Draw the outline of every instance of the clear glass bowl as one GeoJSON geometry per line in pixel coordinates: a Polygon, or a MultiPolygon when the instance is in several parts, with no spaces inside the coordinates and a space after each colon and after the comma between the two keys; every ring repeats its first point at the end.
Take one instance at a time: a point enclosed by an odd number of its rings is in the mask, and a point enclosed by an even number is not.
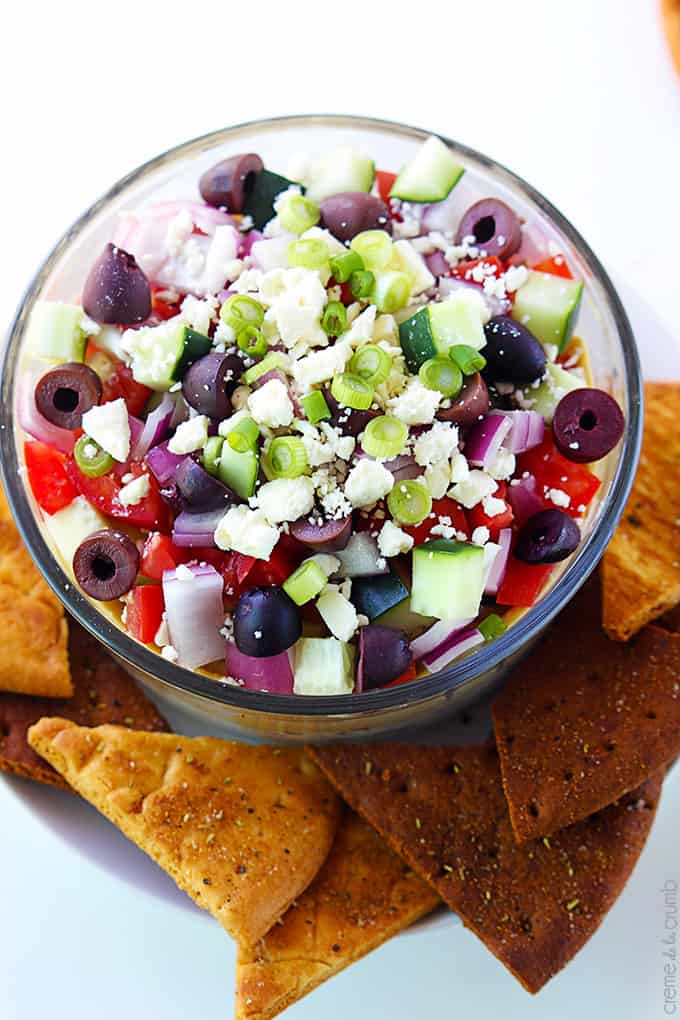
{"type": "Polygon", "coordinates": [[[462,210],[483,194],[501,197],[530,222],[542,221],[540,232],[546,247],[552,238],[586,282],[578,332],[588,344],[594,382],[615,395],[624,410],[628,427],[621,445],[598,467],[603,486],[583,526],[583,542],[536,606],[522,614],[503,636],[435,675],[395,688],[334,697],[274,696],[223,683],[173,664],[129,637],[76,588],[49,544],[22,469],[23,434],[15,424],[15,380],[21,368],[23,330],[37,299],[76,300],[93,257],[109,239],[117,213],[161,198],[197,197],[197,181],[203,170],[225,156],[240,151],[258,151],[270,168],[284,171],[292,152],[320,153],[339,144],[354,144],[375,158],[377,166],[396,171],[412,154],[429,132],[399,124],[360,117],[313,115],[259,121],[228,128],[186,143],[148,162],[120,181],[74,224],[43,263],[19,307],[4,355],[1,384],[0,435],[3,474],[8,497],[25,541],[40,570],[68,610],[132,671],[161,703],[187,710],[212,729],[248,737],[307,740],[373,737],[439,720],[493,689],[511,666],[517,663],[596,566],[622,512],[631,485],[639,453],[642,413],[642,384],[635,341],[619,297],[599,261],[573,226],[537,191],[495,161],[445,138],[467,172],[457,190],[462,210]]]}

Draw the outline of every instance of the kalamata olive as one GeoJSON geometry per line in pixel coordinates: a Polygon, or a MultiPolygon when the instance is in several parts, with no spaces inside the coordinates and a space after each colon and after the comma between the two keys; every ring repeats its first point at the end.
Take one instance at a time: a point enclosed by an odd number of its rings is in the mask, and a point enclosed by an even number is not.
{"type": "Polygon", "coordinates": [[[298,608],[282,588],[276,585],[252,588],[240,596],[233,614],[234,639],[238,650],[244,654],[260,658],[279,654],[292,646],[302,634],[302,623],[298,608]]]}
{"type": "Polygon", "coordinates": [[[554,414],[553,429],[555,444],[564,457],[578,463],[588,463],[596,461],[607,455],[618,443],[624,431],[625,423],[622,411],[615,399],[604,391],[596,388],[580,388],[565,395],[558,404],[554,414]]]}
{"type": "Polygon", "coordinates": [[[227,355],[216,353],[210,353],[194,362],[187,370],[182,381],[182,392],[185,399],[199,413],[221,420],[229,416],[232,412],[231,402],[227,391],[227,387],[235,388],[243,371],[243,362],[235,355],[227,355]]]}
{"type": "Polygon", "coordinates": [[[480,373],[466,378],[462,389],[458,396],[452,399],[450,408],[440,408],[436,415],[437,419],[453,422],[462,427],[468,427],[472,425],[489,410],[490,403],[488,389],[480,373]]]}
{"type": "Polygon", "coordinates": [[[412,664],[412,654],[409,641],[405,632],[401,629],[373,624],[359,628],[359,655],[357,667],[357,684],[356,688],[358,692],[384,686],[397,678],[412,664]]]}
{"type": "Polygon", "coordinates": [[[318,552],[331,552],[344,549],[347,545],[352,533],[352,519],[351,515],[345,518],[323,520],[321,524],[310,523],[309,518],[302,518],[290,524],[290,533],[294,538],[318,552]]]}
{"type": "Polygon", "coordinates": [[[350,435],[356,437],[362,433],[370,420],[379,416],[380,412],[371,409],[359,410],[341,406],[333,396],[330,387],[324,390],[324,396],[331,412],[331,424],[338,429],[345,435],[350,435]]]}
{"type": "Polygon", "coordinates": [[[132,255],[110,242],[92,267],[84,285],[82,298],[83,308],[86,314],[99,324],[132,325],[146,320],[151,313],[151,292],[147,278],[132,255]]]}
{"type": "Polygon", "coordinates": [[[140,565],[140,554],[135,544],[126,534],[110,529],[103,529],[85,538],[77,548],[73,558],[73,569],[77,582],[86,594],[99,601],[107,601],[119,598],[130,590],[134,584],[140,565]]]}
{"type": "Polygon", "coordinates": [[[560,509],[547,509],[539,512],[528,519],[521,529],[514,553],[519,560],[529,564],[547,564],[559,562],[573,553],[578,546],[581,538],[579,527],[573,519],[560,509]]]}
{"type": "Polygon", "coordinates": [[[225,513],[229,506],[238,502],[236,495],[225,485],[206,471],[195,461],[188,457],[179,466],[175,472],[174,481],[181,496],[185,509],[190,512],[200,513],[206,511],[214,510],[224,507],[225,513]]]}
{"type": "Polygon", "coordinates": [[[326,198],[320,203],[321,225],[328,229],[336,238],[342,241],[350,240],[363,231],[374,229],[380,229],[392,234],[392,225],[388,208],[379,197],[363,192],[344,192],[326,198]]]}
{"type": "Polygon", "coordinates": [[[241,213],[254,185],[256,176],[263,170],[264,164],[260,156],[254,153],[246,153],[232,156],[214,165],[201,176],[199,183],[200,193],[205,202],[212,206],[222,208],[232,213],[241,213]]]}
{"type": "Polygon", "coordinates": [[[487,344],[483,351],[487,364],[484,374],[489,380],[522,383],[532,382],[544,375],[547,358],[542,345],[526,327],[508,316],[501,315],[491,318],[484,328],[487,344]]]}
{"type": "Polygon", "coordinates": [[[502,260],[508,258],[518,250],[521,244],[521,226],[518,216],[508,205],[496,198],[485,198],[472,205],[463,216],[456,235],[456,243],[460,244],[465,237],[473,237],[476,245],[490,256],[495,256],[502,260]]]}
{"type": "Polygon", "coordinates": [[[93,369],[81,363],[65,363],[43,375],[36,386],[35,393],[36,406],[41,415],[54,425],[71,430],[80,428],[83,414],[101,401],[103,391],[101,379],[93,369]]]}

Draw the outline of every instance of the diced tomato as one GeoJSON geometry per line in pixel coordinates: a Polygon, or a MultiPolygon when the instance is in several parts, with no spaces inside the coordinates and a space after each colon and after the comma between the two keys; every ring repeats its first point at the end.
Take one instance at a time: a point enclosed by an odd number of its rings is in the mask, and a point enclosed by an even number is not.
{"type": "Polygon", "coordinates": [[[140,462],[128,462],[126,466],[128,472],[135,478],[146,472],[149,482],[149,491],[138,504],[124,506],[117,498],[123,483],[116,473],[112,472],[97,478],[89,478],[81,472],[73,458],[69,457],[66,462],[66,471],[75,488],[97,509],[105,514],[148,530],[157,530],[166,532],[170,530],[170,511],[162,499],[156,479],[146,471],[140,462]]]}
{"type": "Polygon", "coordinates": [[[180,309],[181,299],[178,302],[168,301],[166,296],[167,290],[163,288],[152,288],[152,313],[158,318],[162,320],[166,320],[173,317],[179,313],[180,309]]]}
{"type": "Polygon", "coordinates": [[[529,607],[533,605],[542,589],[547,578],[553,569],[552,565],[529,565],[510,555],[503,581],[496,596],[497,603],[504,606],[529,607]]]}
{"type": "Polygon", "coordinates": [[[569,279],[573,279],[573,276],[563,255],[557,255],[545,259],[532,267],[534,270],[547,273],[569,279]]]}
{"type": "Polygon", "coordinates": [[[169,536],[158,532],[152,532],[146,539],[142,553],[140,569],[141,574],[153,580],[161,580],[164,571],[173,569],[180,563],[185,562],[191,558],[192,550],[175,546],[169,536]]]}
{"type": "Polygon", "coordinates": [[[403,526],[402,529],[413,538],[416,546],[421,545],[431,537],[440,537],[436,535],[431,536],[431,529],[441,523],[440,518],[444,518],[447,525],[452,527],[458,532],[464,533],[466,537],[470,538],[471,530],[466,513],[456,501],[449,497],[432,501],[432,514],[417,526],[403,526]],[[450,526],[445,519],[450,518],[450,526]]]}
{"type": "Polygon", "coordinates": [[[547,509],[554,508],[556,504],[547,496],[550,489],[566,492],[571,499],[568,507],[559,507],[572,517],[578,517],[585,511],[600,486],[600,480],[584,465],[575,463],[562,456],[556,448],[551,434],[548,432],[540,445],[520,456],[517,463],[518,475],[525,471],[535,475],[537,482],[537,493],[547,509]]]}
{"type": "Polygon", "coordinates": [[[500,531],[509,527],[512,523],[514,516],[511,506],[506,500],[507,488],[504,482],[498,482],[497,487],[493,494],[493,498],[502,500],[506,506],[502,512],[494,516],[490,516],[485,513],[482,502],[467,511],[467,516],[471,529],[482,527],[488,528],[491,540],[495,542],[500,531]]]}
{"type": "Polygon", "coordinates": [[[39,441],[31,441],[24,444],[24,454],[28,477],[32,492],[39,506],[47,513],[51,515],[66,507],[79,493],[68,476],[66,466],[68,458],[62,453],[39,441]]]}
{"type": "Polygon", "coordinates": [[[417,672],[415,664],[412,662],[410,666],[396,679],[385,685],[386,688],[396,687],[416,679],[417,672]]]}
{"type": "Polygon", "coordinates": [[[472,282],[483,282],[476,279],[473,273],[474,268],[481,265],[488,267],[485,275],[497,278],[503,274],[505,270],[503,263],[496,256],[491,256],[462,263],[450,270],[450,276],[472,282]]]}
{"type": "Polygon", "coordinates": [[[136,416],[141,414],[152,393],[150,389],[134,379],[130,368],[108,351],[98,347],[89,340],[86,353],[86,362],[101,377],[103,389],[102,402],[108,402],[123,396],[130,414],[136,416]]]}
{"type": "Polygon", "coordinates": [[[341,287],[341,301],[345,306],[349,306],[356,300],[352,294],[349,283],[349,280],[340,285],[341,287]]]}
{"type": "Polygon", "coordinates": [[[152,642],[160,626],[164,607],[164,601],[162,588],[160,584],[136,585],[130,592],[126,601],[126,628],[133,637],[145,643],[152,642]]]}
{"type": "Polygon", "coordinates": [[[285,535],[281,535],[268,561],[257,559],[248,574],[248,580],[249,586],[269,585],[282,585],[287,578],[293,573],[306,554],[303,548],[294,540],[285,535]]]}
{"type": "Polygon", "coordinates": [[[397,175],[386,171],[377,170],[375,176],[378,192],[382,200],[389,205],[389,198],[391,189],[396,179],[397,175]]]}

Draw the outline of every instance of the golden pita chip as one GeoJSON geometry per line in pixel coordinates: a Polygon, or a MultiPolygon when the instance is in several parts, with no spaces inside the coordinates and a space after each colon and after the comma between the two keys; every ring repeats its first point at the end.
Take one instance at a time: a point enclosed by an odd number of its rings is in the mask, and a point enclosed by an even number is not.
{"type": "Polygon", "coordinates": [[[677,69],[680,73],[680,0],[662,0],[662,12],[667,39],[670,47],[672,56],[677,69]]]}
{"type": "Polygon", "coordinates": [[[253,746],[206,737],[189,738],[171,734],[140,732],[109,725],[89,729],[58,718],[44,718],[29,730],[29,743],[79,792],[160,865],[197,904],[210,912],[236,940],[248,945],[261,938],[315,878],[331,847],[339,816],[339,803],[330,786],[301,749],[253,746]]]}
{"type": "Polygon", "coordinates": [[[25,547],[13,521],[4,494],[0,488],[0,631],[2,635],[2,653],[0,657],[0,690],[38,696],[67,698],[73,694],[67,647],[68,631],[63,607],[39,573],[25,547]]]}
{"type": "Polygon", "coordinates": [[[347,809],[342,819],[328,859],[312,884],[265,937],[252,947],[239,949],[236,977],[236,1020],[268,1020],[435,908],[439,901],[438,895],[403,862],[365,821],[347,809]]]}
{"type": "Polygon", "coordinates": [[[680,431],[677,426],[680,415],[680,383],[645,383],[645,416],[642,454],[634,485],[619,526],[605,553],[602,565],[603,593],[603,625],[610,637],[626,641],[643,626],[680,603],[680,431]]]}

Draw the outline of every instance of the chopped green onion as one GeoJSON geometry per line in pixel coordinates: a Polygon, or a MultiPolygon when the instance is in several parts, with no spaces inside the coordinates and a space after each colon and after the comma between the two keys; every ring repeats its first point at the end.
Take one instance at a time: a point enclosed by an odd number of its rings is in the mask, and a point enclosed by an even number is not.
{"type": "Polygon", "coordinates": [[[114,459],[87,435],[83,434],[76,443],[74,449],[74,458],[81,473],[88,477],[93,478],[101,477],[111,471],[115,463],[114,459]]]}
{"type": "Polygon", "coordinates": [[[237,346],[248,356],[252,358],[258,358],[262,357],[267,353],[268,345],[266,340],[261,330],[254,326],[247,325],[242,327],[238,330],[236,338],[237,346]]]}
{"type": "Polygon", "coordinates": [[[337,337],[343,333],[347,326],[347,313],[344,305],[338,301],[332,301],[327,304],[321,321],[321,325],[324,331],[329,335],[337,337]]]}
{"type": "Polygon", "coordinates": [[[317,562],[311,559],[303,562],[288,578],[283,585],[283,589],[297,605],[304,605],[319,594],[326,585],[328,580],[326,575],[317,562]]]}
{"type": "Polygon", "coordinates": [[[203,466],[208,473],[217,477],[222,448],[224,441],[223,437],[218,435],[209,437],[203,449],[201,458],[203,466]]]}
{"type": "Polygon", "coordinates": [[[220,311],[220,319],[237,332],[245,326],[260,327],[264,320],[264,308],[260,303],[250,296],[238,294],[230,296],[222,305],[220,311]]]}
{"type": "Polygon", "coordinates": [[[416,525],[422,522],[432,510],[432,500],[430,492],[424,483],[417,479],[397,481],[387,498],[388,507],[392,516],[398,523],[408,525],[416,525]]]}
{"type": "Polygon", "coordinates": [[[403,422],[395,417],[387,415],[382,415],[368,421],[362,436],[361,441],[362,448],[372,457],[390,459],[401,454],[408,437],[408,426],[403,422]]]}
{"type": "Polygon", "coordinates": [[[332,416],[324,395],[320,390],[315,390],[301,398],[300,402],[307,418],[312,424],[316,424],[320,421],[326,419],[330,419],[332,416]]]}
{"type": "Polygon", "coordinates": [[[375,387],[386,380],[390,373],[392,365],[392,357],[382,348],[373,344],[367,344],[355,352],[349,363],[349,370],[375,387]]]}
{"type": "Polygon", "coordinates": [[[407,305],[411,295],[411,280],[406,273],[394,270],[376,273],[376,277],[371,296],[371,302],[376,305],[378,311],[385,313],[394,313],[407,305]]]}
{"type": "Polygon", "coordinates": [[[501,617],[496,614],[491,614],[478,624],[478,628],[486,641],[490,641],[499,637],[507,630],[507,626],[501,617]]]}
{"type": "Polygon", "coordinates": [[[250,367],[243,375],[242,379],[246,385],[250,385],[267,372],[277,369],[283,369],[286,363],[285,359],[278,351],[272,351],[260,362],[250,367]]]}
{"type": "Polygon", "coordinates": [[[287,253],[289,265],[293,267],[300,267],[308,269],[320,269],[328,264],[330,255],[328,244],[321,238],[308,238],[291,241],[288,246],[287,253]]]}
{"type": "Polygon", "coordinates": [[[280,224],[285,231],[296,234],[301,234],[318,223],[320,218],[320,210],[318,205],[301,194],[287,194],[278,207],[277,213],[280,224]]]}
{"type": "Polygon", "coordinates": [[[356,235],[350,242],[350,248],[360,255],[366,267],[372,270],[386,269],[392,261],[393,253],[392,241],[387,231],[375,229],[362,232],[356,235]]]}
{"type": "Polygon", "coordinates": [[[369,408],[373,399],[373,387],[358,376],[351,373],[342,373],[333,379],[331,390],[332,395],[341,405],[359,410],[365,410],[369,408]]]}
{"type": "Polygon", "coordinates": [[[249,417],[245,417],[238,421],[228,434],[226,438],[230,447],[237,452],[242,453],[252,450],[256,445],[259,434],[259,430],[255,420],[249,417]]]}
{"type": "Polygon", "coordinates": [[[273,478],[296,478],[305,473],[309,466],[304,444],[301,438],[289,435],[273,438],[266,453],[267,472],[273,478]]]}
{"type": "Polygon", "coordinates": [[[349,280],[350,293],[356,298],[366,298],[372,291],[375,281],[375,276],[370,270],[359,270],[353,272],[349,280]]]}
{"type": "Polygon", "coordinates": [[[364,270],[365,266],[362,257],[355,251],[350,250],[342,254],[332,258],[330,261],[330,270],[336,282],[341,284],[347,282],[354,272],[364,270]]]}
{"type": "Polygon", "coordinates": [[[457,396],[463,386],[463,378],[460,368],[450,358],[439,356],[426,360],[420,367],[418,374],[422,382],[428,389],[437,390],[447,397],[457,396]]]}
{"type": "Polygon", "coordinates": [[[454,345],[449,350],[449,356],[458,367],[463,374],[467,376],[476,374],[484,369],[486,365],[486,360],[480,352],[471,346],[465,345],[454,345]]]}

